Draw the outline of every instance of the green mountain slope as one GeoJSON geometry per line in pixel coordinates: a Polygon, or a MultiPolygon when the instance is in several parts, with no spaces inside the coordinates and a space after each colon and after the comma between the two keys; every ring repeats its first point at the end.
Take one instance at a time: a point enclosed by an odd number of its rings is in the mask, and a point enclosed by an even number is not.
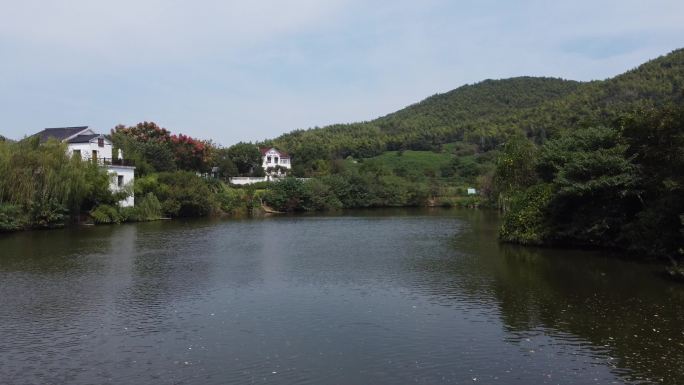
{"type": "Polygon", "coordinates": [[[310,170],[315,162],[352,156],[358,158],[372,157],[391,150],[434,150],[446,143],[461,141],[477,145],[480,152],[494,149],[512,135],[522,133],[540,143],[561,132],[590,125],[611,123],[619,115],[645,103],[659,105],[668,102],[682,102],[684,98],[684,48],[650,61],[621,75],[602,81],[580,82],[549,78],[523,77],[499,80],[486,80],[476,84],[463,86],[447,93],[435,95],[411,106],[369,122],[333,125],[321,128],[294,131],[266,142],[291,153],[304,172],[310,170]]]}
{"type": "Polygon", "coordinates": [[[552,78],[519,77],[502,80],[488,80],[472,85],[467,85],[443,94],[439,94],[428,98],[421,102],[381,118],[375,121],[384,131],[390,134],[410,130],[440,127],[455,127],[466,123],[501,114],[508,114],[518,110],[537,106],[548,100],[554,100],[567,95],[576,90],[582,84],[578,82],[552,78]]]}

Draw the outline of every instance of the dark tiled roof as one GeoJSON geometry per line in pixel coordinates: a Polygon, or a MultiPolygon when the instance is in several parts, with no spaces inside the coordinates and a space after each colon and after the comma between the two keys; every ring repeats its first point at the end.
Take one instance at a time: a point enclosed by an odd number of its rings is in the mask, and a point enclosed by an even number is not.
{"type": "Polygon", "coordinates": [[[69,140],[68,143],[87,143],[92,139],[100,136],[97,134],[92,134],[88,135],[79,135],[69,140]]]}
{"type": "Polygon", "coordinates": [[[88,126],[80,126],[76,127],[49,128],[47,128],[34,135],[39,136],[39,140],[41,143],[46,141],[51,138],[54,138],[61,141],[82,131],[88,128],[88,126]]]}

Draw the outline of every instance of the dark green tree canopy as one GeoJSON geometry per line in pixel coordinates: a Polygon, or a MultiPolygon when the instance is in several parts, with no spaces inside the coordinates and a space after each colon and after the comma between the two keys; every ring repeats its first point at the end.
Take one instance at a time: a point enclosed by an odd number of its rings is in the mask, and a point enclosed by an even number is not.
{"type": "Polygon", "coordinates": [[[240,142],[228,148],[225,155],[232,161],[240,175],[247,175],[256,171],[256,169],[261,168],[262,162],[262,156],[257,145],[250,143],[240,142]]]}

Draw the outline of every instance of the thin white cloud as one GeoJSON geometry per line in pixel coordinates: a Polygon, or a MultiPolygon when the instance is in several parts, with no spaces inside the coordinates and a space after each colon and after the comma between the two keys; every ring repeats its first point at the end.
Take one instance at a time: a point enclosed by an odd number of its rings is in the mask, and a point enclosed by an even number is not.
{"type": "Polygon", "coordinates": [[[200,1],[176,0],[127,0],[111,1],[71,0],[61,1],[23,0],[4,3],[0,15],[0,34],[3,38],[50,51],[64,50],[69,53],[101,58],[122,63],[169,59],[182,60],[193,54],[209,54],[272,39],[307,28],[314,28],[328,19],[344,4],[344,0],[321,1],[313,0],[301,0],[279,1],[275,0],[233,1],[209,0],[200,1]]]}

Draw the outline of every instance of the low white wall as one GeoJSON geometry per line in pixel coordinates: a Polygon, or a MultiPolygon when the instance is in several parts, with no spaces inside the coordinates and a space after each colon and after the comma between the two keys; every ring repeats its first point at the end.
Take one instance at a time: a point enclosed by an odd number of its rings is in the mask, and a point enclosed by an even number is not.
{"type": "Polygon", "coordinates": [[[269,177],[265,176],[266,177],[235,177],[229,178],[229,182],[232,184],[237,185],[246,185],[267,181],[269,181],[269,177]]]}
{"type": "MultiPolygon", "coordinates": [[[[229,183],[236,185],[247,185],[262,182],[276,182],[283,179],[285,177],[266,176],[264,177],[235,177],[229,178],[229,183]]],[[[304,182],[309,180],[312,178],[295,178],[304,182]]]]}

